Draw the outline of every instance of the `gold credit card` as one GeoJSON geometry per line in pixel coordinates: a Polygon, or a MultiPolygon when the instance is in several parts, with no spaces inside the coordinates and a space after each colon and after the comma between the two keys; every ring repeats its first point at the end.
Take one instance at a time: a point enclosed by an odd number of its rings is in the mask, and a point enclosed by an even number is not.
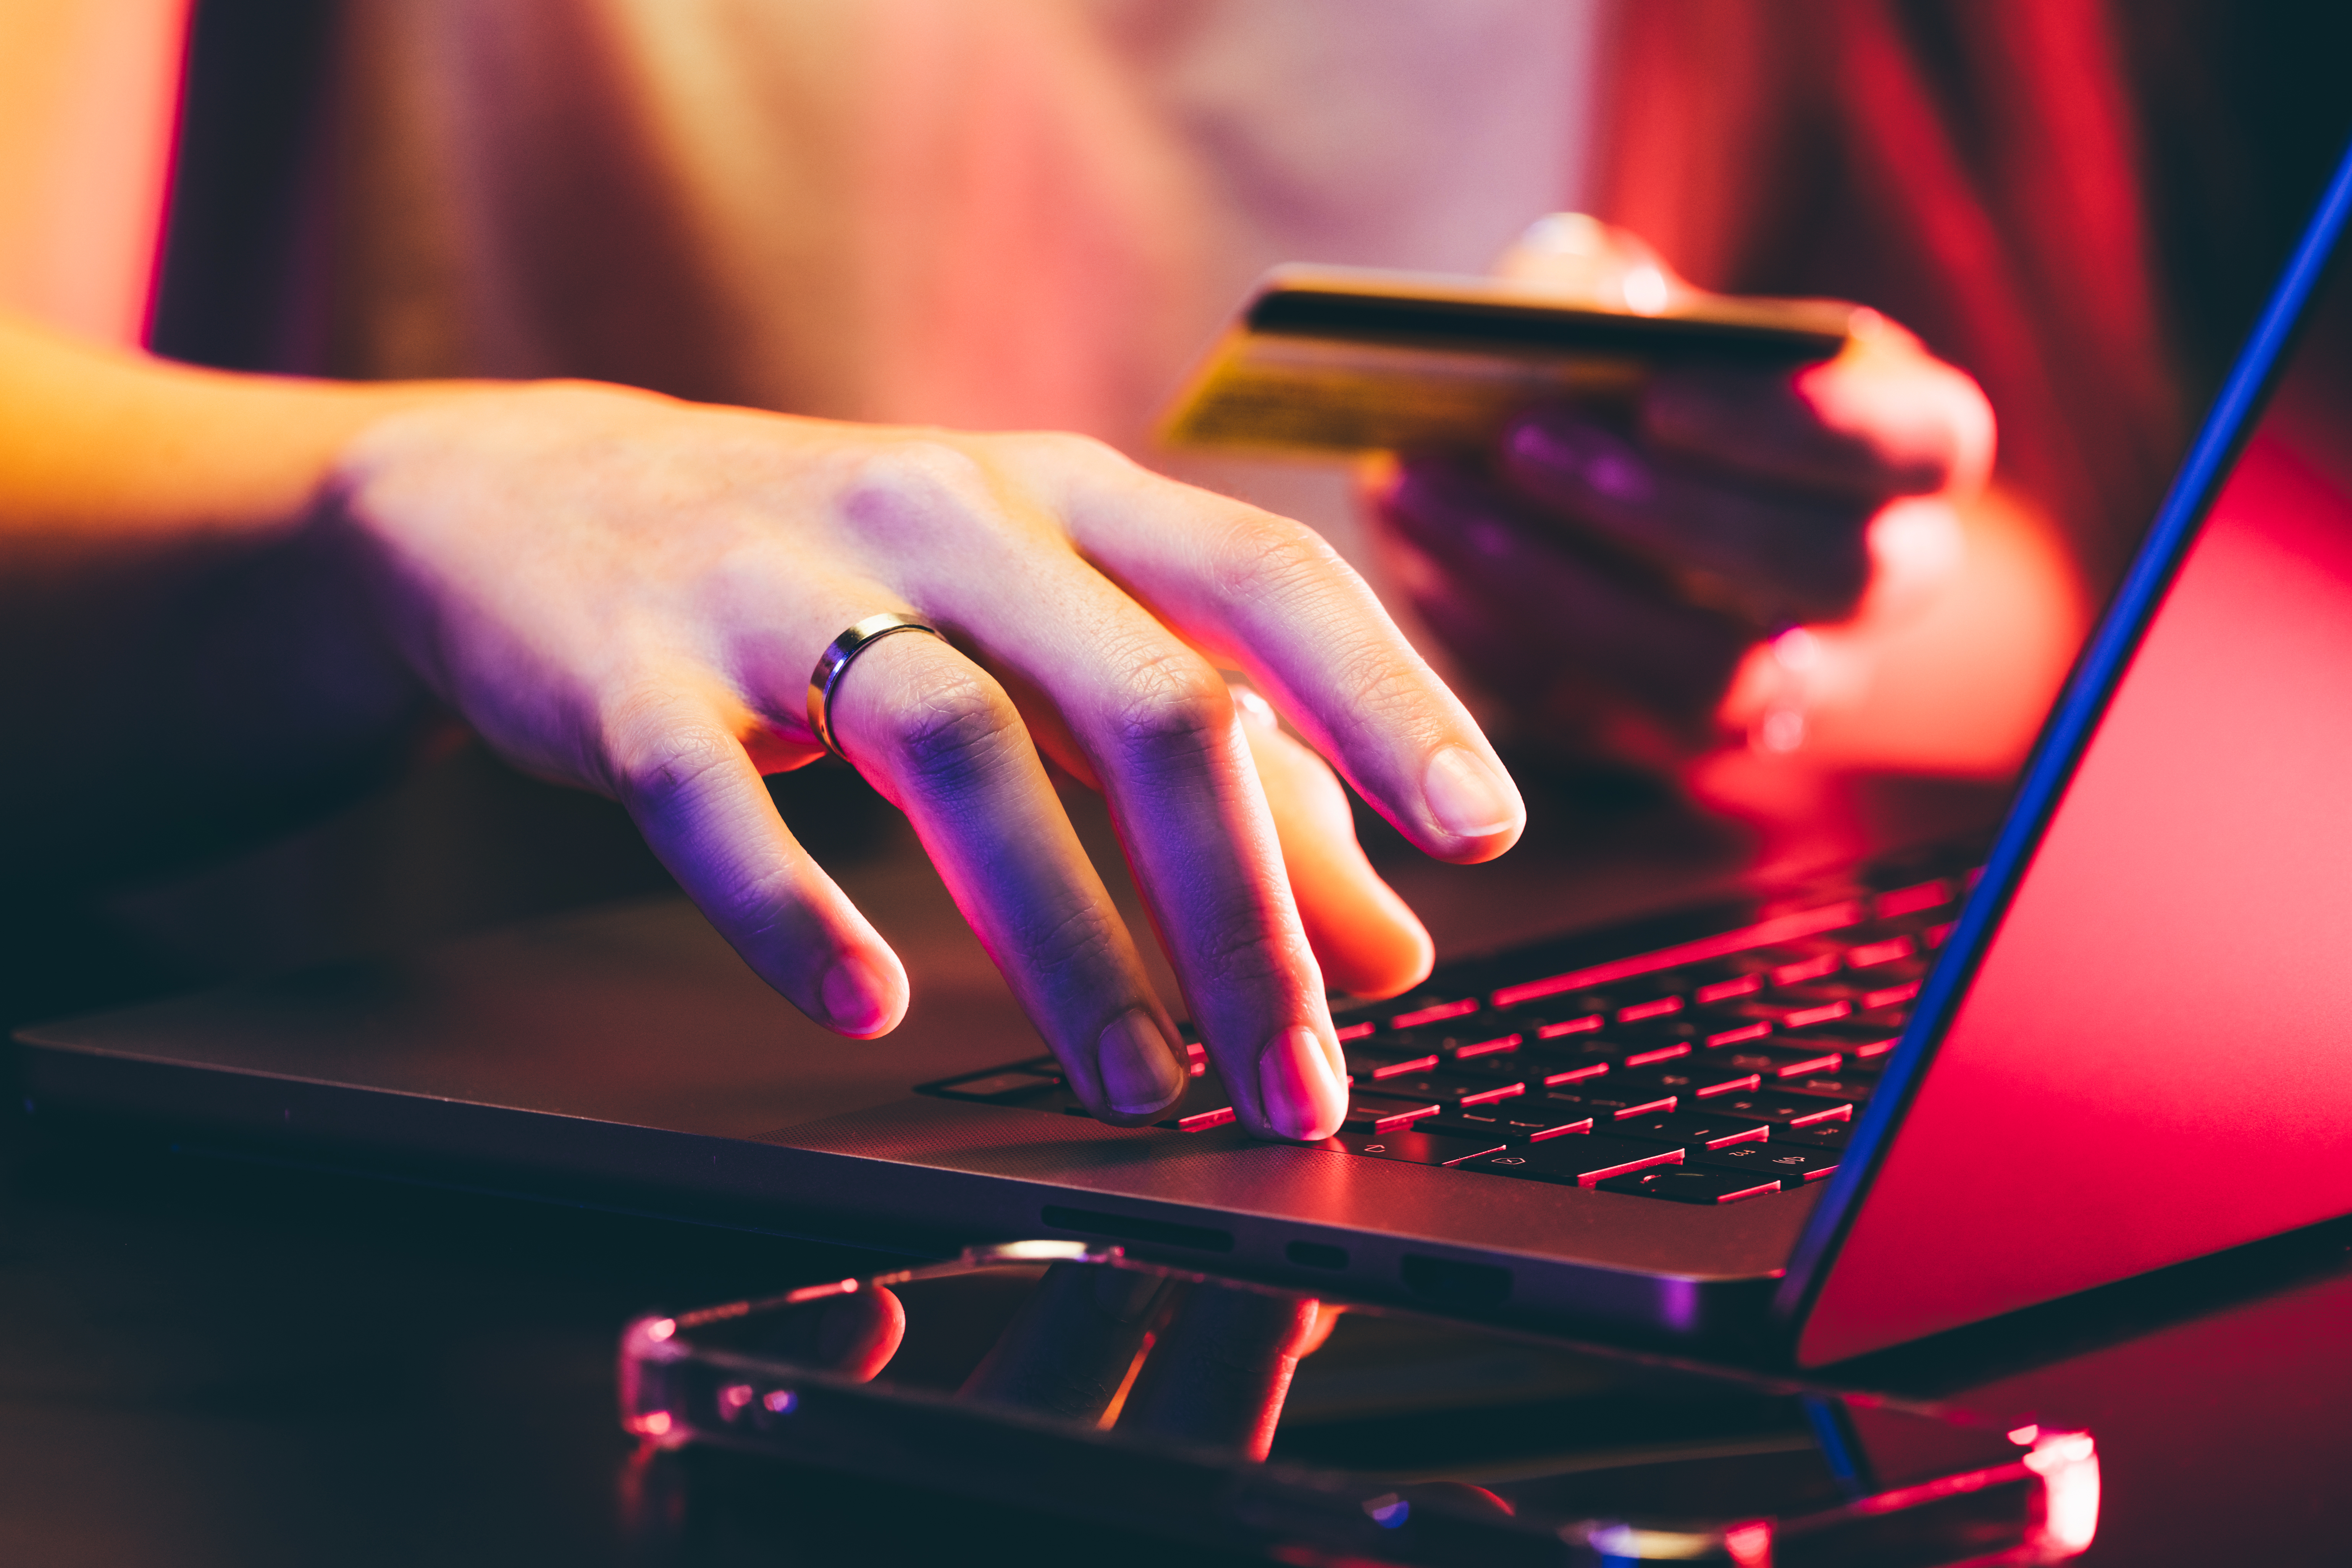
{"type": "Polygon", "coordinates": [[[1170,446],[1334,458],[1380,451],[1456,450],[1487,446],[1514,415],[1534,404],[1562,398],[1601,403],[1631,397],[1654,365],[1696,363],[1791,366],[1833,357],[1846,342],[1854,307],[1828,301],[1717,299],[1652,315],[1563,304],[1528,286],[1464,277],[1320,267],[1284,267],[1267,274],[1165,412],[1159,435],[1170,446]]]}

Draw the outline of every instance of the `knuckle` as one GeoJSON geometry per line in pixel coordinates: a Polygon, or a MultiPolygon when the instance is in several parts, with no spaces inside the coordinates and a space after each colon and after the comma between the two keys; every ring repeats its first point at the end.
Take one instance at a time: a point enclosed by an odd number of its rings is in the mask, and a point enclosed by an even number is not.
{"type": "Polygon", "coordinates": [[[843,513],[862,528],[893,537],[927,533],[941,523],[967,520],[982,509],[988,486],[980,463],[959,445],[942,437],[912,436],[883,445],[859,461],[842,487],[839,502],[843,513]]]}
{"type": "Polygon", "coordinates": [[[1270,929],[1266,910],[1254,903],[1237,904],[1206,913],[1196,927],[1189,955],[1194,966],[1223,993],[1265,994],[1290,988],[1298,974],[1314,973],[1313,960],[1301,944],[1285,942],[1270,929]]]}
{"type": "Polygon", "coordinates": [[[627,805],[658,814],[738,760],[742,749],[735,737],[719,725],[686,711],[676,699],[655,689],[630,693],[612,705],[605,726],[613,793],[627,805]]]}
{"type": "Polygon", "coordinates": [[[969,784],[994,770],[1006,752],[1006,742],[1020,731],[1019,714],[1001,687],[978,668],[965,666],[922,676],[910,683],[909,693],[888,721],[888,742],[903,767],[911,776],[937,786],[969,784]]]}
{"type": "Polygon", "coordinates": [[[1208,551],[1208,575],[1217,593],[1229,599],[1252,602],[1287,596],[1334,575],[1340,559],[1322,537],[1303,525],[1269,514],[1252,511],[1234,515],[1212,540],[1208,551]]]}
{"type": "Polygon", "coordinates": [[[1171,645],[1141,651],[1124,662],[1110,714],[1110,727],[1121,746],[1156,753],[1174,748],[1205,750],[1228,731],[1235,717],[1232,692],[1218,672],[1191,650],[1171,645]]]}
{"type": "Polygon", "coordinates": [[[1085,995],[1097,990],[1096,980],[1108,970],[1116,968],[1118,935],[1107,910],[1082,900],[1016,933],[1018,957],[1023,966],[1045,983],[1049,992],[1085,995]]]}

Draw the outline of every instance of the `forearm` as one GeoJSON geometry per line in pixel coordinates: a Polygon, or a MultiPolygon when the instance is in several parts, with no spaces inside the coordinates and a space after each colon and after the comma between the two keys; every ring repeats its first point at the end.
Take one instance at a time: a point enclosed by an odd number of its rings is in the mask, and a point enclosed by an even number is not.
{"type": "Polygon", "coordinates": [[[77,879],[105,875],[248,833],[389,764],[425,710],[422,691],[378,637],[316,518],[340,452],[357,432],[395,408],[463,392],[452,385],[363,386],[216,374],[105,351],[0,318],[0,697],[12,765],[0,773],[0,867],[16,877],[77,879]]]}
{"type": "Polygon", "coordinates": [[[0,313],[0,546],[10,567],[35,562],[54,566],[197,540],[259,542],[298,528],[343,446],[363,426],[391,411],[463,392],[464,383],[344,384],[216,372],[101,349],[0,313]]]}

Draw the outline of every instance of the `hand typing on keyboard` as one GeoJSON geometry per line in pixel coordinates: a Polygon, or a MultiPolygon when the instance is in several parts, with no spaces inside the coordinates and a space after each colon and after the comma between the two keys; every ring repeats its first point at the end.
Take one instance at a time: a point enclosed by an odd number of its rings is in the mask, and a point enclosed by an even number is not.
{"type": "MultiPolygon", "coordinates": [[[[1820,905],[1671,947],[1564,973],[1527,973],[1507,958],[1477,990],[1425,993],[1342,1012],[1338,1029],[1350,1079],[1346,1121],[1323,1147],[1340,1154],[1713,1206],[1802,1186],[1834,1173],[1853,1123],[1909,1018],[1909,1005],[1958,910],[1958,880],[1937,880],[1820,905]]],[[[1083,1111],[1047,1058],[927,1088],[947,1097],[1037,1110],[1083,1111]]],[[[1190,1089],[1157,1127],[1193,1134],[1232,1122],[1231,1096],[1199,1061],[1190,1089]]]]}

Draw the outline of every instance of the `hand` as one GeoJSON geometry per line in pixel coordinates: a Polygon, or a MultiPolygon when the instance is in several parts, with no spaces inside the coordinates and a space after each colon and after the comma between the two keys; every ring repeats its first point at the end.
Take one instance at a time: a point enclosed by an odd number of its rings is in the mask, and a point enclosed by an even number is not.
{"type": "MultiPolygon", "coordinates": [[[[1868,590],[1929,591],[1958,557],[1955,507],[1984,487],[1995,447],[1991,409],[1974,383],[1874,312],[1858,311],[1853,339],[1837,358],[1790,373],[1691,365],[1653,374],[1630,409],[1613,413],[1566,403],[1535,408],[1512,422],[1493,452],[1411,458],[1377,476],[1370,495],[1420,611],[1482,680],[1518,708],[1533,731],[1588,752],[1665,769],[1716,742],[1727,687],[1755,644],[1792,626],[1844,619],[1868,590]]],[[[1538,224],[1502,266],[1506,276],[1609,307],[1658,312],[1696,296],[1634,237],[1567,215],[1538,224]]]]}
{"type": "Polygon", "coordinates": [[[1401,989],[1428,966],[1428,938],[1363,863],[1329,770],[1271,723],[1276,711],[1415,845],[1446,860],[1480,861],[1508,848],[1524,822],[1519,796],[1468,714],[1405,643],[1362,583],[1307,528],[1154,476],[1078,437],[897,431],[689,405],[611,388],[549,386],[459,395],[391,416],[361,436],[339,467],[333,526],[352,541],[384,625],[408,662],[507,759],[534,773],[617,797],[688,893],[754,970],[815,1019],[858,1038],[887,1033],[904,1015],[908,984],[897,957],[776,817],[760,777],[822,756],[805,719],[807,672],[836,634],[878,610],[919,614],[949,635],[883,637],[860,655],[837,686],[830,718],[846,759],[908,815],[952,894],[1090,1108],[1118,1122],[1150,1121],[1181,1089],[1182,1057],[1136,949],[1061,809],[1039,754],[1102,793],[1202,1036],[1245,1127],[1263,1136],[1321,1139],[1344,1112],[1341,1068],[1310,932],[1345,984],[1401,989]],[[1240,669],[1265,700],[1236,700],[1218,668],[1240,669]]]}

